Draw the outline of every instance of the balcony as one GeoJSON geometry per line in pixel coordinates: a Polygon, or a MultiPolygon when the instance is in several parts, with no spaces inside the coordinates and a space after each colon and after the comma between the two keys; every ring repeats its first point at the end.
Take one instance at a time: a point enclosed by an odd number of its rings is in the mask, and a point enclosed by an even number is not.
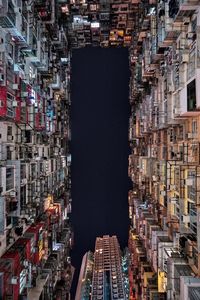
{"type": "Polygon", "coordinates": [[[187,17],[191,17],[194,13],[199,7],[199,1],[197,0],[170,0],[169,3],[169,16],[177,21],[183,21],[183,18],[187,17]]]}
{"type": "Polygon", "coordinates": [[[180,33],[176,30],[171,29],[173,30],[169,31],[165,31],[164,34],[159,42],[158,41],[158,46],[161,48],[166,48],[170,46],[172,46],[172,45],[176,40],[179,34],[180,33]]]}
{"type": "Polygon", "coordinates": [[[167,287],[170,291],[172,293],[168,295],[171,297],[168,299],[180,299],[180,291],[181,293],[180,286],[180,280],[181,276],[185,276],[184,277],[193,275],[192,274],[192,270],[186,263],[183,259],[177,257],[177,258],[174,257],[170,259],[170,262],[172,262],[172,264],[170,267],[170,273],[169,270],[167,275],[168,280],[167,287]]]}
{"type": "Polygon", "coordinates": [[[174,83],[175,87],[177,90],[173,97],[175,102],[173,107],[178,109],[178,114],[174,113],[174,117],[178,118],[199,116],[200,114],[200,86],[195,83],[199,82],[200,76],[200,70],[198,69],[196,70],[195,75],[192,80],[188,81],[179,69],[178,65],[174,66],[176,67],[174,71],[174,83]]]}
{"type": "Polygon", "coordinates": [[[199,299],[200,297],[200,278],[197,278],[193,276],[181,276],[180,279],[180,300],[191,299],[199,299]]]}
{"type": "Polygon", "coordinates": [[[15,8],[12,2],[13,1],[5,0],[1,2],[3,3],[2,4],[0,8],[0,26],[2,26],[4,28],[14,28],[16,24],[16,17],[15,8]]]}

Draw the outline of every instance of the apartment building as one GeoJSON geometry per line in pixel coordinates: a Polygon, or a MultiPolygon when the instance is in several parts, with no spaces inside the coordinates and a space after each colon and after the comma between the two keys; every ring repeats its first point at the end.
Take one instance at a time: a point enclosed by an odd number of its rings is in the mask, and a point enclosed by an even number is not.
{"type": "Polygon", "coordinates": [[[132,34],[134,27],[133,19],[134,7],[133,3],[138,1],[125,0],[127,1],[106,0],[92,1],[79,0],[77,1],[71,0],[67,6],[67,11],[69,12],[68,23],[68,30],[70,45],[74,48],[81,48],[89,45],[105,47],[114,46],[131,46],[132,34]]]}
{"type": "Polygon", "coordinates": [[[92,281],[92,289],[84,285],[84,298],[90,296],[94,299],[104,299],[105,295],[112,295],[113,299],[167,299],[171,300],[198,299],[200,287],[200,224],[199,220],[200,182],[200,86],[200,5],[198,0],[108,0],[91,1],[79,0],[50,0],[41,1],[5,0],[0,2],[0,287],[0,298],[5,299],[55,299],[70,299],[70,288],[73,275],[69,252],[73,243],[73,233],[69,223],[69,215],[71,211],[71,182],[70,173],[71,157],[68,146],[71,136],[69,115],[70,103],[70,67],[71,49],[88,46],[115,47],[129,47],[129,54],[131,76],[130,81],[130,95],[131,113],[129,125],[129,138],[131,150],[128,173],[133,183],[133,188],[128,195],[130,223],[129,242],[130,259],[128,271],[129,284],[125,286],[126,279],[118,242],[116,237],[97,238],[94,259],[88,256],[84,261],[82,279],[92,281]],[[103,291],[103,282],[108,283],[103,291]],[[91,268],[94,275],[91,280],[91,268]]]}
{"type": "Polygon", "coordinates": [[[131,299],[198,299],[200,282],[199,277],[200,264],[199,245],[199,131],[199,50],[200,2],[187,0],[171,1],[141,1],[137,6],[138,13],[135,17],[137,25],[136,32],[133,43],[130,49],[130,66],[132,74],[130,84],[130,103],[132,107],[129,130],[129,137],[132,153],[129,158],[129,175],[133,182],[133,190],[129,192],[129,214],[132,225],[129,236],[129,247],[132,253],[132,265],[130,269],[131,289],[131,299]],[[140,16],[140,22],[137,22],[138,16],[140,16]]]}
{"type": "Polygon", "coordinates": [[[70,189],[71,185],[70,172],[71,157],[67,146],[71,136],[69,119],[70,97],[70,52],[68,45],[65,24],[65,3],[55,5],[55,1],[24,1],[6,0],[0,2],[0,204],[0,299],[54,299],[55,296],[64,299],[68,298],[73,274],[69,254],[73,241],[73,235],[69,222],[69,215],[71,211],[71,198],[70,189]]]}
{"type": "Polygon", "coordinates": [[[115,299],[127,299],[125,292],[124,285],[124,281],[122,269],[122,260],[120,251],[120,247],[116,236],[103,236],[103,238],[98,237],[95,244],[94,263],[91,298],[95,300],[96,299],[104,299],[108,298],[115,299]]]}
{"type": "Polygon", "coordinates": [[[113,236],[105,235],[106,236],[96,238],[94,255],[91,251],[87,253],[83,256],[79,277],[76,294],[76,300],[80,300],[84,299],[87,300],[91,299],[95,300],[99,299],[115,299],[122,300],[129,299],[128,276],[128,266],[127,268],[128,260],[128,252],[122,255],[117,237],[113,236]]]}
{"type": "Polygon", "coordinates": [[[78,300],[80,299],[85,300],[89,300],[91,297],[91,289],[93,272],[94,260],[94,256],[92,252],[90,251],[89,250],[83,257],[80,271],[79,276],[75,299],[78,300]]]}

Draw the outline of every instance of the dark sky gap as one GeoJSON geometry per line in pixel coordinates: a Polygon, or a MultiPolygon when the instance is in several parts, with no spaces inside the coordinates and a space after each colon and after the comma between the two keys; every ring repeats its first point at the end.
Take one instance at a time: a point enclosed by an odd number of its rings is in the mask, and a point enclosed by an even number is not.
{"type": "Polygon", "coordinates": [[[71,144],[72,160],[72,222],[74,230],[75,243],[72,253],[72,263],[77,269],[73,287],[74,291],[82,258],[86,251],[93,250],[96,236],[100,236],[106,234],[117,234],[122,248],[127,245],[129,220],[128,219],[128,204],[127,195],[130,182],[128,179],[128,156],[129,152],[128,141],[128,121],[130,110],[128,101],[129,85],[129,77],[128,50],[124,48],[116,49],[85,48],[78,50],[74,50],[72,57],[72,107],[71,111],[72,131],[72,140],[71,144]]]}

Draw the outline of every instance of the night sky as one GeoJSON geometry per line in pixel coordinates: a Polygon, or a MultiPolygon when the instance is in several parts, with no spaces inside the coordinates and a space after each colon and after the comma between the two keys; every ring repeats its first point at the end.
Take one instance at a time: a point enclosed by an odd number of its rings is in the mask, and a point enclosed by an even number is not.
{"type": "Polygon", "coordinates": [[[128,156],[129,152],[128,141],[128,122],[130,110],[128,98],[129,92],[129,80],[130,76],[128,60],[128,50],[124,48],[111,48],[107,49],[95,48],[86,48],[73,51],[72,60],[72,106],[71,111],[72,133],[71,149],[72,157],[72,225],[74,229],[74,247],[72,253],[72,263],[76,269],[75,279],[73,285],[73,291],[77,283],[82,256],[89,250],[94,250],[95,242],[95,238],[104,234],[117,235],[120,242],[121,248],[127,246],[129,221],[128,216],[128,190],[130,186],[130,182],[128,179],[128,156]]]}

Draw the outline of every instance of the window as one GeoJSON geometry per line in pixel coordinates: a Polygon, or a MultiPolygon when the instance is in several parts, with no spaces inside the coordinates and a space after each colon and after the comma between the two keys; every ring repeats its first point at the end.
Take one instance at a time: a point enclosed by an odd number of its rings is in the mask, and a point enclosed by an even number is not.
{"type": "Polygon", "coordinates": [[[7,129],[7,136],[12,136],[12,126],[8,126],[7,129]]]}
{"type": "Polygon", "coordinates": [[[26,205],[26,186],[22,186],[20,190],[20,196],[21,194],[20,199],[20,203],[21,209],[25,209],[26,205]]]}
{"type": "Polygon", "coordinates": [[[169,134],[170,138],[170,142],[173,142],[174,140],[174,130],[171,128],[170,127],[169,134]]]}
{"type": "Polygon", "coordinates": [[[9,93],[7,93],[7,116],[9,117],[13,117],[14,115],[14,111],[12,105],[13,101],[15,101],[15,97],[9,93]]]}
{"type": "Polygon", "coordinates": [[[32,180],[34,180],[37,174],[36,173],[36,165],[35,164],[31,164],[31,173],[30,171],[32,180]]]}
{"type": "Polygon", "coordinates": [[[190,111],[194,111],[196,108],[196,83],[194,79],[193,81],[188,84],[187,87],[187,110],[190,111]]]}
{"type": "Polygon", "coordinates": [[[197,128],[198,128],[196,119],[195,121],[192,121],[192,133],[197,133],[197,128]]]}
{"type": "Polygon", "coordinates": [[[121,11],[124,12],[128,11],[128,7],[121,7],[121,11]]]}
{"type": "Polygon", "coordinates": [[[97,9],[97,5],[95,4],[91,4],[90,7],[91,12],[92,11],[96,11],[97,9]]]}
{"type": "Polygon", "coordinates": [[[188,179],[191,179],[192,180],[192,184],[187,186],[187,196],[190,200],[195,201],[196,199],[196,180],[195,171],[188,171],[188,179]]]}
{"type": "MultiPolygon", "coordinates": [[[[191,21],[191,32],[196,32],[197,28],[197,18],[195,18],[195,19],[191,21]]],[[[195,38],[196,40],[196,35],[195,38]]]]}
{"type": "Polygon", "coordinates": [[[26,165],[25,164],[21,164],[21,168],[20,173],[21,179],[27,178],[26,177],[26,165]]]}
{"type": "Polygon", "coordinates": [[[32,134],[30,130],[25,130],[24,135],[25,135],[25,139],[26,143],[31,143],[32,141],[32,134]]]}
{"type": "Polygon", "coordinates": [[[21,294],[26,284],[27,278],[27,269],[23,269],[21,273],[20,274],[20,281],[19,279],[20,283],[20,294],[21,294]]]}
{"type": "Polygon", "coordinates": [[[7,160],[12,160],[12,152],[10,146],[6,146],[7,160]]]}
{"type": "Polygon", "coordinates": [[[8,191],[14,188],[14,168],[12,167],[10,167],[6,169],[6,191],[8,191]]]}

